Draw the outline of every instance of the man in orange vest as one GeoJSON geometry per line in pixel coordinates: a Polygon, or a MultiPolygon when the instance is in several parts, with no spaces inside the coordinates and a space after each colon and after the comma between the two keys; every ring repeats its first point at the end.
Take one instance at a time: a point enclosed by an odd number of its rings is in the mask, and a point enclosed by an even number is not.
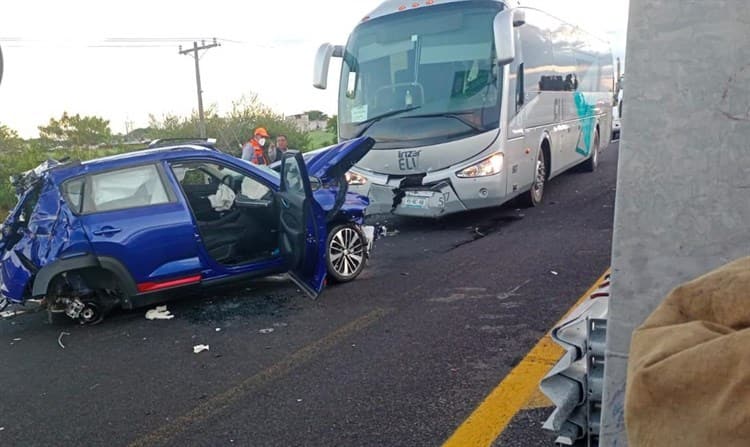
{"type": "Polygon", "coordinates": [[[250,161],[255,164],[262,165],[269,165],[268,160],[265,154],[264,147],[266,141],[270,136],[264,127],[259,127],[255,129],[253,138],[248,141],[242,148],[242,159],[250,161]]]}

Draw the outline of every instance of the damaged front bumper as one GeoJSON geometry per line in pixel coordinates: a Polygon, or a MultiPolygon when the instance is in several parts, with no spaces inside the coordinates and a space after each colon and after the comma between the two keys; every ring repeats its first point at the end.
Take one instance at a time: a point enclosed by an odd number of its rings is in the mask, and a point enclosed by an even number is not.
{"type": "Polygon", "coordinates": [[[367,215],[392,213],[398,215],[416,217],[429,217],[433,218],[468,210],[459,197],[449,181],[443,181],[434,185],[403,188],[384,185],[370,184],[366,193],[371,202],[367,210],[367,215]]]}

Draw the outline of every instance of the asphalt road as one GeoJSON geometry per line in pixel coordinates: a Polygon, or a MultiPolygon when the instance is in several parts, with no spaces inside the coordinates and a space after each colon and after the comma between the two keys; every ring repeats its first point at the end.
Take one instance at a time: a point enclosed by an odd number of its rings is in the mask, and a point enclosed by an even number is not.
{"type": "MultiPolygon", "coordinates": [[[[49,324],[45,314],[24,315],[0,324],[0,445],[144,445],[225,445],[300,446],[304,445],[415,446],[440,445],[609,265],[617,155],[617,144],[604,151],[597,173],[570,172],[549,182],[543,207],[519,210],[509,206],[429,221],[381,217],[393,233],[378,242],[370,265],[356,282],[330,288],[314,302],[283,280],[266,280],[168,304],[173,320],[146,321],[143,310],[116,313],[96,327],[82,327],[64,319],[49,324]],[[193,345],[209,344],[210,350],[194,355],[193,345]]],[[[514,423],[495,445],[542,446],[553,438],[537,429],[546,414],[535,412],[514,423]]]]}

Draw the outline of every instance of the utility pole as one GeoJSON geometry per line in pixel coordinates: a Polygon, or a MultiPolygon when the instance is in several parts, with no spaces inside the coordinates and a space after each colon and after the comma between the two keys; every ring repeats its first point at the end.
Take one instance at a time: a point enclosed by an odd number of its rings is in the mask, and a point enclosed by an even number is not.
{"type": "Polygon", "coordinates": [[[200,138],[206,138],[206,130],[203,106],[199,62],[199,50],[208,50],[208,49],[220,46],[215,37],[212,43],[207,45],[205,41],[201,41],[201,46],[199,46],[197,41],[193,41],[193,47],[185,50],[183,50],[181,44],[179,48],[179,54],[184,55],[191,53],[193,53],[195,63],[196,81],[197,85],[198,103],[199,118],[200,138]]]}

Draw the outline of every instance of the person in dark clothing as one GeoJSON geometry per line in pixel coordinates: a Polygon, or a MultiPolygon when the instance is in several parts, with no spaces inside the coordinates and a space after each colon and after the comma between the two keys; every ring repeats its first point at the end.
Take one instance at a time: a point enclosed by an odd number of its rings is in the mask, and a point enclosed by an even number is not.
{"type": "Polygon", "coordinates": [[[276,138],[275,148],[269,148],[268,158],[270,163],[281,160],[284,154],[288,149],[288,141],[286,135],[278,135],[276,138]]]}

